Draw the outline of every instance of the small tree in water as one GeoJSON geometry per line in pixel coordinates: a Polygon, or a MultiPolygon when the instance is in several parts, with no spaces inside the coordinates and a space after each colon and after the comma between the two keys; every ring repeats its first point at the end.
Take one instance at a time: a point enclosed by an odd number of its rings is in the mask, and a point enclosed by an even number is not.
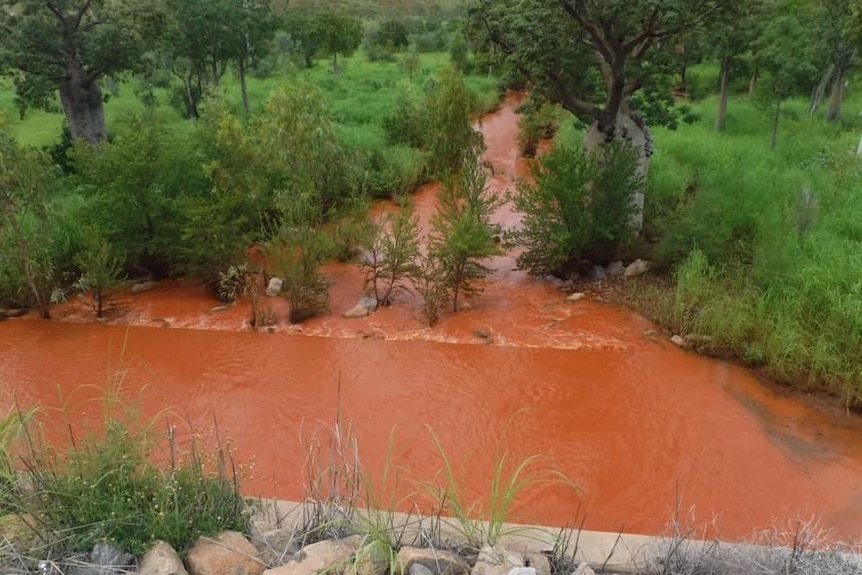
{"type": "Polygon", "coordinates": [[[89,292],[92,298],[94,315],[98,318],[102,318],[107,297],[107,291],[117,283],[120,270],[120,261],[112,252],[111,247],[102,235],[93,228],[88,228],[85,232],[83,249],[74,258],[74,262],[81,272],[81,276],[75,286],[82,291],[89,292]]]}
{"type": "Polygon", "coordinates": [[[491,215],[502,203],[502,198],[486,188],[488,169],[480,160],[478,149],[474,146],[468,149],[464,156],[460,172],[447,178],[440,196],[440,209],[432,218],[432,233],[429,239],[428,262],[423,267],[433,272],[435,283],[442,283],[443,290],[452,302],[453,312],[458,310],[460,297],[482,294],[481,281],[493,271],[482,262],[488,258],[498,254],[500,250],[494,240],[499,229],[490,222],[491,215]]]}
{"type": "Polygon", "coordinates": [[[410,206],[405,205],[396,213],[387,215],[376,222],[375,232],[365,248],[365,253],[360,264],[366,273],[365,283],[372,286],[378,305],[389,304],[393,293],[400,290],[409,291],[408,283],[410,279],[416,277],[419,269],[416,262],[419,256],[419,217],[410,206]]]}

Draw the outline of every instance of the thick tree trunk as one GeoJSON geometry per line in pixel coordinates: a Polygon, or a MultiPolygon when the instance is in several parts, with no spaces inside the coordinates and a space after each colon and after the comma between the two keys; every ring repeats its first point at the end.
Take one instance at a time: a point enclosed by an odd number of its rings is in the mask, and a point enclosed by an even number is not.
{"type": "Polygon", "coordinates": [[[830,65],[822,77],[818,85],[813,92],[809,108],[809,114],[812,115],[816,112],[820,105],[827,86],[830,82],[835,71],[835,65],[830,65]]]}
{"type": "Polygon", "coordinates": [[[587,150],[595,150],[600,146],[615,140],[628,143],[637,154],[638,166],[637,175],[641,178],[642,186],[634,192],[631,199],[633,210],[631,221],[631,228],[638,233],[642,230],[646,178],[648,173],[649,161],[653,151],[653,141],[649,128],[643,121],[638,114],[619,112],[614,126],[601,126],[598,122],[594,122],[585,136],[584,145],[587,150]]]}
{"type": "Polygon", "coordinates": [[[777,146],[777,139],[779,123],[780,118],[781,100],[778,100],[776,105],[775,112],[773,120],[773,123],[770,146],[772,150],[777,146]]]}
{"type": "Polygon", "coordinates": [[[243,104],[246,114],[250,114],[250,103],[247,85],[246,68],[244,59],[240,59],[238,67],[239,77],[240,81],[243,104]]]}
{"type": "Polygon", "coordinates": [[[726,59],[721,62],[720,91],[720,98],[715,123],[715,129],[719,131],[724,129],[726,120],[730,81],[730,61],[726,59]]]}
{"type": "Polygon", "coordinates": [[[839,119],[842,105],[845,85],[845,71],[838,69],[836,71],[832,86],[829,102],[826,114],[826,121],[834,121],[839,119]]]}
{"type": "Polygon", "coordinates": [[[101,89],[96,80],[89,78],[89,74],[78,65],[73,63],[67,67],[66,75],[59,83],[60,98],[68,125],[73,139],[83,139],[91,144],[107,139],[107,133],[101,89]]]}

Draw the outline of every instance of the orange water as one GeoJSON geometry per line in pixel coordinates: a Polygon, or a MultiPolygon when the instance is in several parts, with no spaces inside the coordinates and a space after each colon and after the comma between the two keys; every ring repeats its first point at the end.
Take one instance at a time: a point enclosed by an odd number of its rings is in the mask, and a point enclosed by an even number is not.
{"type": "MultiPolygon", "coordinates": [[[[221,433],[231,438],[241,460],[255,463],[245,487],[251,493],[295,499],[302,496],[302,472],[308,438],[319,423],[336,420],[340,381],[340,419],[352,424],[364,468],[377,479],[387,462],[410,469],[418,479],[430,480],[443,465],[430,433],[441,441],[469,501],[487,495],[500,448],[515,462],[537,453],[540,467],[557,469],[580,487],[578,491],[555,484],[529,488],[510,518],[561,525],[587,512],[587,528],[658,534],[666,525],[678,500],[702,522],[711,521],[724,536],[737,537],[774,522],[816,516],[840,538],[862,537],[862,438],[857,421],[823,413],[796,399],[778,395],[743,368],[686,353],[653,334],[655,326],[632,312],[588,299],[569,304],[553,280],[532,279],[515,270],[512,255],[495,258],[486,292],[466,311],[446,314],[432,330],[422,325],[419,302],[408,294],[365,319],[350,320],[340,317],[362,294],[362,273],[350,265],[330,265],[332,314],[292,329],[283,322],[271,334],[247,330],[248,308],[243,301],[224,310],[197,285],[167,281],[152,293],[118,298],[119,307],[107,323],[91,323],[85,303],[76,300],[57,308],[53,322],[30,318],[0,323],[0,381],[6,382],[3,401],[64,407],[66,413],[46,412],[50,432],[62,436],[68,423],[84,428],[98,420],[100,391],[108,372],[123,360],[125,397],[140,399],[144,418],[172,408],[171,420],[186,418],[205,428],[217,417],[221,433]]],[[[527,166],[517,156],[517,95],[481,122],[494,172],[492,187],[504,191],[527,166]]],[[[436,184],[419,189],[414,201],[425,225],[435,206],[436,184]]],[[[501,224],[515,225],[518,218],[506,207],[496,217],[501,224]]],[[[419,505],[429,505],[429,495],[416,495],[419,505]]],[[[374,213],[395,208],[379,204],[374,213]]],[[[415,489],[402,484],[401,495],[415,489]]]]}

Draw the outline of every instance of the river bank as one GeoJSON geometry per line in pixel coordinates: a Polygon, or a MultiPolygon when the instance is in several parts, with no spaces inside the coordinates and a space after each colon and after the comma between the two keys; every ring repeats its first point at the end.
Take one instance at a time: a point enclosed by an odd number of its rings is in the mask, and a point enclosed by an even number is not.
{"type": "MultiPolygon", "coordinates": [[[[514,268],[514,256],[494,257],[484,295],[470,302],[471,309],[445,314],[433,330],[423,324],[420,301],[408,295],[362,319],[341,317],[362,295],[362,274],[353,264],[328,265],[331,314],[294,327],[283,320],[268,334],[248,329],[249,305],[219,306],[202,287],[172,280],[142,294],[121,294],[114,313],[105,323],[93,323],[87,302],[74,300],[55,309],[58,322],[26,318],[0,323],[0,380],[6,382],[3,403],[56,407],[65,414],[53,434],[67,435],[67,422],[80,430],[99,421],[99,386],[112,378],[110,367],[123,366],[125,399],[140,402],[142,416],[150,418],[170,407],[179,418],[207,427],[215,415],[224,434],[233,439],[238,459],[255,463],[248,485],[250,493],[296,500],[304,493],[295,465],[306,456],[302,433],[340,417],[354,428],[368,474],[378,478],[393,464],[426,481],[437,479],[444,464],[430,432],[434,433],[465,484],[465,500],[484,502],[501,449],[515,462],[539,455],[543,465],[568,477],[580,490],[548,485],[525,492],[512,510],[512,520],[555,525],[567,524],[581,510],[588,513],[587,529],[659,534],[679,499],[728,537],[741,537],[779,517],[817,516],[842,539],[854,539],[862,522],[862,432],[796,399],[773,392],[746,369],[689,354],[656,335],[658,328],[637,313],[590,298],[568,302],[557,280],[532,278],[514,268]]],[[[485,117],[480,125],[488,146],[485,157],[494,166],[491,188],[504,191],[530,166],[517,154],[517,99],[510,96],[498,112],[485,117]]],[[[413,201],[424,225],[436,207],[436,183],[420,188],[413,201]]],[[[506,206],[494,216],[500,224],[511,225],[517,216],[506,206]]],[[[390,495],[397,500],[411,493],[407,487],[390,495]]],[[[272,297],[277,312],[284,302],[272,297]]]]}

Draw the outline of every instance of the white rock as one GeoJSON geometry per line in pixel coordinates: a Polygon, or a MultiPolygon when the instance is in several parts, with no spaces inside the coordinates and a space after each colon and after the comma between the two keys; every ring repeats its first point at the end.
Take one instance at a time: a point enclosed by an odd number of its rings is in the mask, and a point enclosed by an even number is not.
{"type": "Polygon", "coordinates": [[[359,548],[361,541],[360,536],[354,536],[343,539],[322,541],[307,546],[293,556],[290,562],[278,567],[264,571],[264,575],[315,575],[322,572],[343,572],[350,563],[353,557],[359,548]]]}
{"type": "Polygon", "coordinates": [[[577,293],[573,293],[566,298],[566,301],[570,302],[574,302],[578,301],[582,299],[587,296],[585,294],[580,292],[575,292],[577,293]]]}
{"type": "Polygon", "coordinates": [[[365,306],[358,305],[344,313],[344,318],[360,318],[368,316],[370,312],[365,306]]]}
{"type": "Polygon", "coordinates": [[[283,279],[276,277],[272,277],[269,281],[266,291],[266,297],[276,297],[280,292],[282,288],[283,284],[283,279]]]}
{"type": "Polygon", "coordinates": [[[509,570],[507,575],[537,575],[537,570],[532,567],[514,567],[509,570]]]}
{"type": "Polygon", "coordinates": [[[459,556],[451,552],[443,550],[428,548],[402,547],[397,554],[396,561],[397,568],[396,573],[406,573],[410,575],[415,575],[415,571],[422,571],[418,569],[414,569],[414,565],[419,565],[431,571],[432,575],[466,575],[470,570],[468,564],[459,556]]]}
{"type": "Polygon", "coordinates": [[[495,546],[485,546],[480,552],[476,563],[471,572],[471,575],[509,575],[510,571],[516,568],[524,568],[524,559],[516,554],[506,549],[500,545],[495,546]]]}
{"type": "Polygon", "coordinates": [[[181,559],[176,551],[167,543],[163,541],[157,541],[144,555],[139,562],[137,573],[140,575],[188,575],[181,559]]]}
{"type": "Polygon", "coordinates": [[[614,261],[609,264],[606,269],[606,272],[609,277],[614,277],[623,274],[625,270],[624,264],[620,261],[614,261]]]}
{"type": "Polygon", "coordinates": [[[214,538],[200,537],[188,553],[186,561],[189,575],[231,575],[235,573],[242,573],[246,575],[258,575],[263,572],[266,566],[259,557],[256,549],[241,533],[230,531],[224,531],[214,538]]]}
{"type": "Polygon", "coordinates": [[[573,571],[571,575],[595,575],[594,570],[585,562],[583,562],[573,571]]]}
{"type": "Polygon", "coordinates": [[[625,277],[633,277],[641,275],[645,273],[651,267],[651,263],[645,260],[637,259],[626,267],[624,273],[623,271],[625,277]]]}
{"type": "Polygon", "coordinates": [[[671,342],[676,345],[680,347],[685,347],[686,345],[686,341],[682,336],[678,335],[675,335],[670,338],[671,342]]]}
{"type": "Polygon", "coordinates": [[[152,281],[147,281],[134,284],[130,290],[133,295],[136,295],[151,291],[157,287],[159,283],[152,281]]]}
{"type": "Polygon", "coordinates": [[[363,297],[358,301],[357,306],[365,307],[369,312],[373,312],[377,309],[378,305],[376,298],[372,297],[363,297]]]}

